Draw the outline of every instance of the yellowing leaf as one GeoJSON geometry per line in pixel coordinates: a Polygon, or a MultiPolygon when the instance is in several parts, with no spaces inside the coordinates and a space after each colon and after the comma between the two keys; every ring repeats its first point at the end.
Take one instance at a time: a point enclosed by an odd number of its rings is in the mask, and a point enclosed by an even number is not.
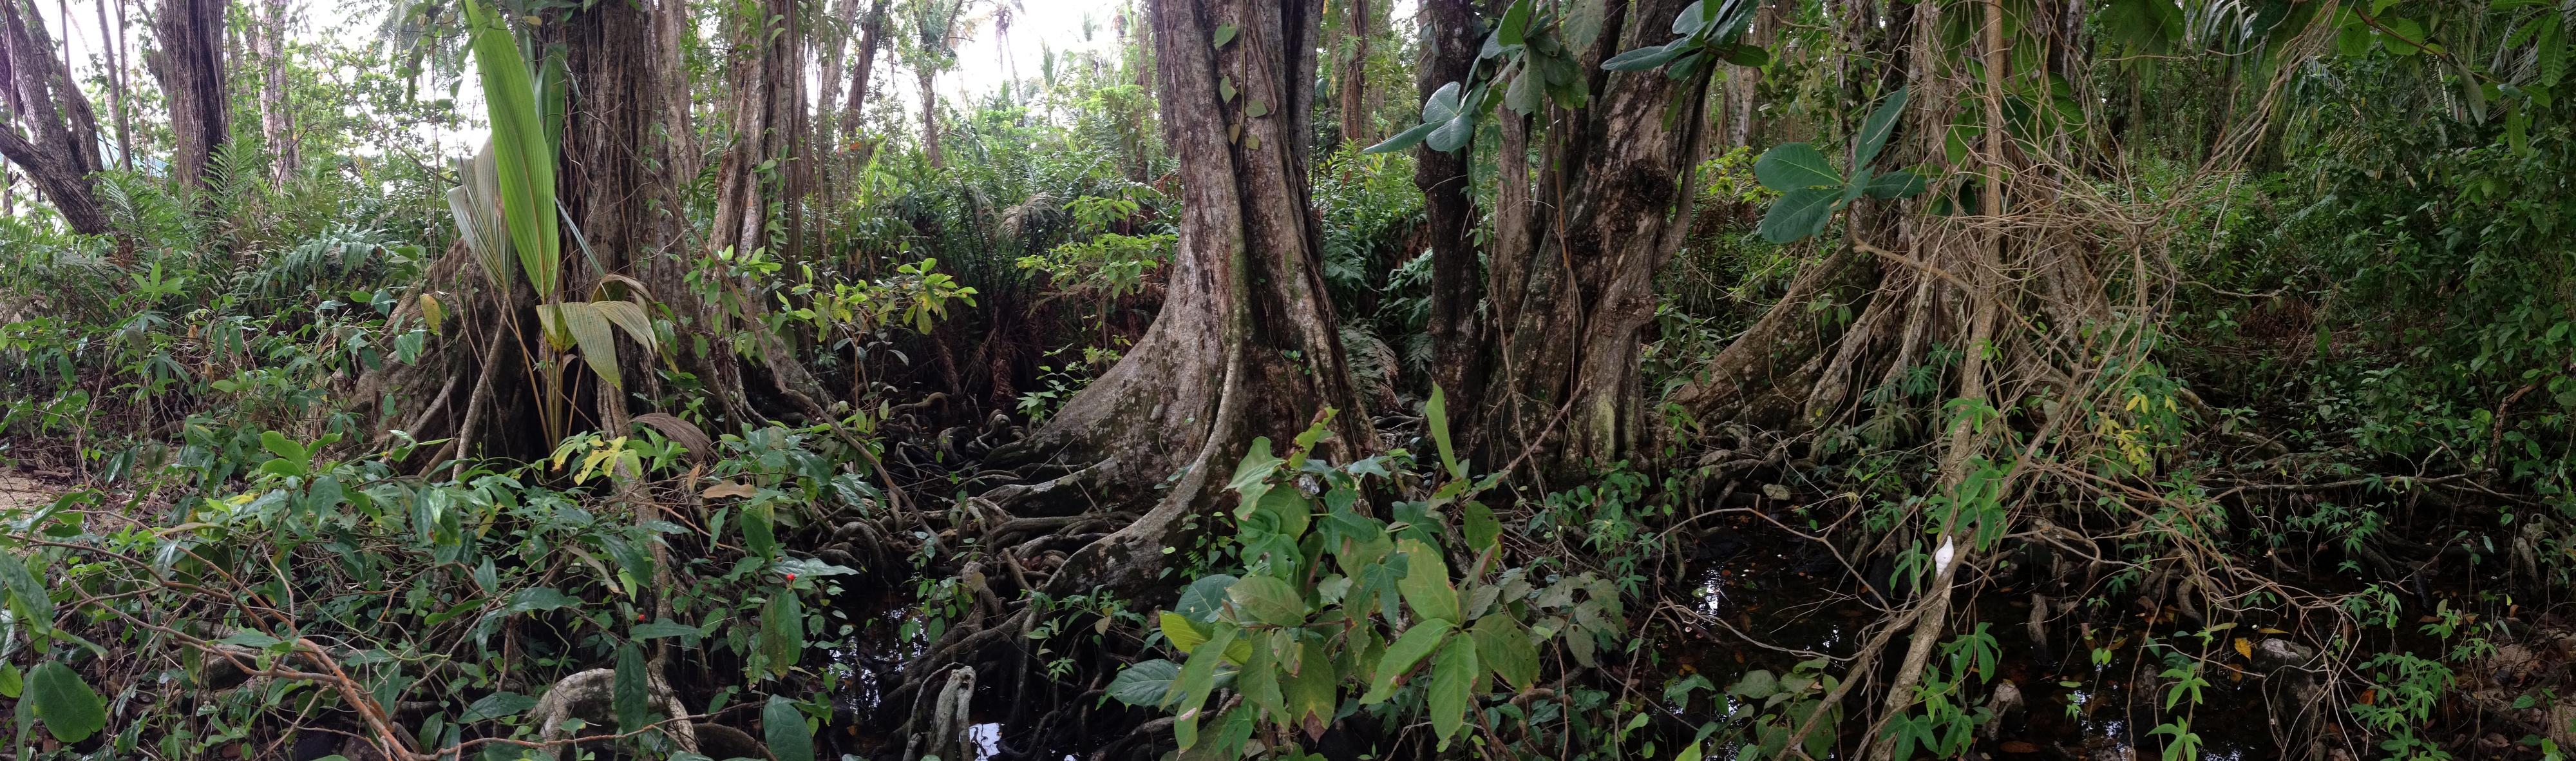
{"type": "Polygon", "coordinates": [[[2251,659],[2253,649],[2252,644],[2247,638],[2235,638],[2233,643],[2236,650],[2241,656],[2251,659]]]}

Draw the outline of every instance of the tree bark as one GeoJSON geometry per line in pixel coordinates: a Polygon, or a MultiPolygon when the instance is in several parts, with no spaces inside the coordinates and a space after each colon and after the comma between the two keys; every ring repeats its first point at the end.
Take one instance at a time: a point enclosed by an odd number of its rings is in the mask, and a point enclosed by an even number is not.
{"type": "Polygon", "coordinates": [[[270,155],[271,188],[282,188],[300,168],[300,150],[294,133],[293,118],[287,102],[287,63],[285,49],[289,21],[286,0],[263,0],[261,7],[262,16],[254,26],[257,54],[262,71],[260,106],[262,134],[270,155]]]}
{"type": "Polygon", "coordinates": [[[787,241],[771,241],[766,234],[766,214],[773,195],[797,198],[797,174],[783,165],[799,152],[802,118],[795,81],[801,79],[801,43],[795,33],[793,0],[762,0],[760,17],[775,21],[748,23],[736,30],[729,80],[732,145],[719,164],[717,220],[710,234],[709,252],[731,247],[743,253],[776,243],[781,250],[791,247],[787,241]],[[777,160],[777,187],[765,187],[760,165],[777,160]]]}
{"type": "MultiPolygon", "coordinates": [[[[1367,63],[1371,41],[1370,10],[1368,0],[1347,0],[1348,24],[1345,30],[1350,39],[1350,45],[1339,83],[1340,138],[1345,144],[1357,142],[1363,145],[1373,142],[1368,134],[1366,115],[1367,63]]],[[[1449,34],[1444,29],[1434,26],[1432,34],[1449,34]]],[[[1449,79],[1455,81],[1464,77],[1460,75],[1449,79]]],[[[1472,26],[1473,20],[1471,15],[1467,20],[1472,26]]]]}
{"type": "Polygon", "coordinates": [[[0,129],[0,154],[22,169],[75,232],[98,235],[110,230],[107,218],[94,200],[91,174],[102,169],[98,148],[98,127],[90,103],[72,79],[67,63],[55,56],[55,48],[32,1],[0,1],[0,63],[0,83],[6,84],[5,101],[16,125],[0,129]]]}
{"type": "MultiPolygon", "coordinates": [[[[662,130],[665,142],[665,160],[675,184],[694,183],[703,168],[696,142],[692,116],[693,98],[686,60],[689,45],[695,38],[693,19],[686,0],[661,0],[653,21],[657,74],[665,90],[662,130]]],[[[669,216],[673,223],[673,232],[678,232],[687,216],[675,207],[669,216]]],[[[678,243],[678,236],[673,235],[670,242],[678,243]]]]}
{"type": "Polygon", "coordinates": [[[113,0],[116,7],[115,24],[110,26],[106,8],[111,0],[100,0],[98,7],[100,26],[107,36],[103,49],[109,69],[108,80],[110,86],[111,108],[118,148],[119,164],[123,170],[129,173],[133,171],[132,147],[125,81],[125,13],[124,0],[113,0]]]}
{"type": "Polygon", "coordinates": [[[163,88],[177,145],[173,162],[174,176],[185,187],[203,189],[210,183],[214,155],[229,138],[229,105],[225,89],[224,44],[226,2],[222,0],[161,0],[161,8],[154,21],[161,48],[152,58],[152,67],[163,88]]]}
{"type": "Polygon", "coordinates": [[[936,70],[925,64],[915,68],[922,109],[922,138],[925,157],[932,168],[944,168],[945,164],[940,145],[940,132],[937,121],[937,98],[934,88],[936,70]]]}
{"type": "Polygon", "coordinates": [[[1176,158],[1182,191],[1179,239],[1163,307],[1149,330],[1118,364],[1078,394],[1029,440],[997,452],[996,462],[1033,454],[1090,466],[1097,492],[1072,497],[1073,502],[1152,506],[1140,519],[1077,552],[1049,584],[1055,593],[1086,590],[1096,583],[1131,589],[1153,584],[1185,516],[1210,507],[1252,438],[1293,436],[1331,407],[1334,439],[1316,449],[1317,456],[1343,462],[1376,447],[1365,409],[1359,406],[1321,274],[1319,222],[1310,209],[1309,170],[1320,4],[1295,0],[1154,0],[1149,6],[1158,49],[1162,124],[1176,158]],[[1222,48],[1210,45],[1217,28],[1231,23],[1240,32],[1222,48]],[[1241,87],[1231,101],[1218,93],[1221,78],[1241,87]]]}
{"type": "Polygon", "coordinates": [[[839,118],[835,123],[836,130],[828,139],[835,145],[845,144],[857,138],[864,113],[878,50],[883,46],[882,34],[886,17],[885,0],[871,0],[869,8],[859,22],[856,48],[849,53],[852,57],[846,101],[839,118]]]}
{"type": "Polygon", "coordinates": [[[1612,5],[1599,40],[1580,59],[1596,98],[1583,109],[1544,105],[1535,126],[1503,111],[1506,196],[1496,210],[1497,243],[1493,289],[1501,364],[1485,400],[1492,410],[1484,440],[1493,446],[1536,444],[1544,437],[1562,435],[1543,446],[1538,471],[1549,478],[1581,475],[1638,456],[1650,430],[1639,372],[1642,332],[1655,313],[1652,277],[1677,249],[1691,224],[1694,170],[1706,148],[1705,102],[1708,72],[1678,81],[1658,72],[1613,76],[1599,69],[1600,60],[1619,51],[1668,41],[1664,28],[1681,10],[1684,0],[1649,0],[1626,7],[1612,5]],[[1536,181],[1522,186],[1520,158],[1532,139],[1543,139],[1536,181]]]}
{"type": "MultiPolygon", "coordinates": [[[[1474,151],[1473,145],[1446,153],[1418,147],[1415,182],[1425,195],[1425,236],[1433,259],[1428,327],[1434,349],[1433,383],[1443,391],[1453,435],[1478,430],[1481,399],[1491,356],[1482,340],[1483,326],[1477,307],[1485,293],[1478,253],[1472,243],[1473,228],[1479,221],[1470,196],[1470,164],[1474,151]]],[[[1465,80],[1477,58],[1480,43],[1474,0],[1424,0],[1419,11],[1420,27],[1426,30],[1417,89],[1424,101],[1446,84],[1465,80]]]]}

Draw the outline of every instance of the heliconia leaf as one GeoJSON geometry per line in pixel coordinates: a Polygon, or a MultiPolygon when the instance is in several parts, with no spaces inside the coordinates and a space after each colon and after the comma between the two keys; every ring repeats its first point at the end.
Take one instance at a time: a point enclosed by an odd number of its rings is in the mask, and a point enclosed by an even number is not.
{"type": "Polygon", "coordinates": [[[1442,749],[1465,722],[1467,712],[1473,705],[1472,685],[1479,672],[1476,644],[1469,638],[1452,638],[1433,659],[1431,684],[1427,692],[1427,709],[1442,749]]]}
{"type": "Polygon", "coordinates": [[[1382,702],[1391,696],[1396,681],[1443,642],[1455,628],[1451,621],[1432,619],[1418,623],[1387,646],[1384,656],[1378,661],[1370,690],[1360,698],[1360,703],[1365,705],[1382,702]]]}
{"type": "Polygon", "coordinates": [[[1755,176],[1763,187],[1784,193],[1814,187],[1844,185],[1844,177],[1832,167],[1828,159],[1812,145],[1805,143],[1787,143],[1773,147],[1762,154],[1755,166],[1755,176]]]}
{"type": "Polygon", "coordinates": [[[560,267],[553,152],[530,78],[527,62],[499,16],[475,0],[465,0],[464,7],[473,51],[488,108],[504,219],[523,272],[541,297],[555,293],[560,267]]]}

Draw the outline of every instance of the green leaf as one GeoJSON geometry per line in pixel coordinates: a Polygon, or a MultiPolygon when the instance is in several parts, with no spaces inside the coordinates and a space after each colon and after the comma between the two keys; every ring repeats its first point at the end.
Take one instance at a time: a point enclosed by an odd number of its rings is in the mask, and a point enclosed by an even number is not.
{"type": "Polygon", "coordinates": [[[795,701],[783,695],[772,695],[762,710],[763,735],[771,755],[777,761],[814,761],[814,751],[811,734],[802,711],[797,708],[795,701]]]}
{"type": "Polygon", "coordinates": [[[2422,44],[2425,39],[2422,28],[2418,23],[2410,19],[2383,17],[2379,21],[2384,33],[2391,34],[2399,39],[2386,41],[2384,45],[2392,54],[2402,57],[2412,56],[2424,50],[2426,46],[2422,44]]]}
{"type": "Polygon", "coordinates": [[[617,648],[611,695],[612,709],[621,733],[631,733],[641,730],[648,722],[650,704],[646,668],[641,649],[631,641],[617,648]]]}
{"type": "Polygon", "coordinates": [[[774,514],[774,508],[765,502],[745,508],[738,521],[747,551],[755,557],[770,557],[774,555],[778,547],[773,531],[771,519],[774,514]]]}
{"type": "Polygon", "coordinates": [[[1362,154],[1376,154],[1393,152],[1410,148],[1421,142],[1441,124],[1425,123],[1408,129],[1393,136],[1382,142],[1362,150],[1362,154]]]}
{"type": "Polygon", "coordinates": [[[1557,35],[1571,51],[1584,51],[1590,49],[1597,40],[1603,26],[1606,13],[1603,0],[1575,0],[1558,25],[1557,35]]]}
{"type": "Polygon", "coordinates": [[[1857,137],[1854,167],[1866,167],[1876,158],[1891,134],[1909,99],[1909,88],[1900,87],[1897,91],[1886,97],[1864,122],[1857,137]]]}
{"type": "Polygon", "coordinates": [[[1257,513],[1268,517],[1275,533],[1293,540],[1304,535],[1312,520],[1311,502],[1297,489],[1274,489],[1264,495],[1257,508],[1257,513]]]}
{"type": "Polygon", "coordinates": [[[762,613],[758,644],[758,650],[766,661],[767,668],[773,675],[783,677],[795,666],[804,646],[803,633],[803,615],[798,597],[792,590],[782,588],[774,591],[762,613]]]}
{"type": "Polygon", "coordinates": [[[1925,178],[1911,171],[1899,170],[1873,177],[1865,192],[1872,198],[1885,199],[1909,197],[1923,192],[1927,187],[1925,178]]]}
{"type": "Polygon", "coordinates": [[[2373,30],[2367,25],[2356,20],[2338,30],[2336,37],[2337,52],[2344,57],[2357,58],[2367,54],[2373,41],[2373,30]]]}
{"type": "Polygon", "coordinates": [[[1305,605],[1296,589],[1281,579],[1263,575],[1255,575],[1242,578],[1230,588],[1229,595],[1237,609],[1264,623],[1285,627],[1303,624],[1305,617],[1305,605]]]}
{"type": "Polygon", "coordinates": [[[1175,611],[1187,620],[1201,623],[1214,622],[1228,597],[1227,592],[1238,580],[1235,576],[1223,574],[1213,574],[1194,581],[1183,591],[1175,605],[1175,611]]]}
{"type": "Polygon", "coordinates": [[[49,733],[59,742],[74,743],[86,739],[104,728],[106,720],[102,698],[78,675],[58,660],[48,660],[35,666],[29,676],[26,693],[34,714],[43,721],[49,733]]]}
{"type": "Polygon", "coordinates": [[[1735,65],[1748,68],[1757,68],[1768,65],[1773,60],[1768,51],[1760,46],[1739,43],[1728,46],[1721,55],[1722,60],[1735,65]]]}
{"type": "Polygon", "coordinates": [[[1473,136],[1475,129],[1475,115],[1471,112],[1461,112],[1430,134],[1424,142],[1424,146],[1432,150],[1445,153],[1454,152],[1466,146],[1473,136]]]}
{"type": "Polygon", "coordinates": [[[1239,29],[1235,24],[1230,23],[1219,26],[1213,35],[1213,47],[1222,48],[1236,38],[1239,29]]]}
{"type": "Polygon", "coordinates": [[[1302,637],[1297,645],[1302,651],[1299,660],[1299,669],[1281,682],[1286,717],[1289,723],[1301,725],[1315,734],[1330,723],[1339,706],[1339,686],[1343,677],[1335,670],[1335,662],[1322,640],[1302,637]]]}
{"type": "Polygon", "coordinates": [[[1214,684],[1215,671],[1225,652],[1233,645],[1238,633],[1237,627],[1220,622],[1215,627],[1210,639],[1193,648],[1173,687],[1179,698],[1174,729],[1179,749],[1186,750],[1195,744],[1200,713],[1214,684]]]}
{"type": "Polygon", "coordinates": [[[2561,81],[2567,69],[2566,46],[2561,29],[2562,21],[2559,14],[2552,13],[2543,17],[2541,27],[2534,41],[2535,51],[2534,82],[2543,87],[2553,87],[2561,81]]]}
{"type": "Polygon", "coordinates": [[[1473,704],[1472,684],[1479,671],[1476,645],[1468,638],[1455,638],[1443,647],[1433,661],[1431,684],[1427,692],[1427,709],[1442,750],[1465,721],[1467,711],[1473,704]]]}
{"type": "Polygon", "coordinates": [[[1462,109],[1462,85],[1456,81],[1445,84],[1424,102],[1421,113],[1424,124],[1438,124],[1447,122],[1456,116],[1462,109]]]}
{"type": "Polygon", "coordinates": [[[1605,70],[1621,72],[1632,72],[1650,70],[1664,65],[1673,59],[1696,48],[1697,42],[1689,37],[1664,45],[1643,47],[1625,52],[1604,61],[1600,66],[1605,70]]]}
{"type": "Polygon", "coordinates": [[[1236,519],[1248,517],[1260,499],[1272,487],[1267,478],[1285,461],[1273,454],[1270,440],[1265,437],[1257,437],[1251,442],[1230,479],[1227,488],[1240,494],[1240,501],[1235,511],[1236,519]]]}
{"type": "Polygon", "coordinates": [[[264,449],[280,458],[292,462],[301,470],[309,461],[309,454],[304,446],[288,438],[279,431],[266,431],[261,436],[261,442],[264,449]]]}
{"type": "Polygon", "coordinates": [[[464,0],[465,16],[490,119],[504,220],[523,271],[541,299],[555,294],[560,266],[560,249],[552,140],[545,133],[528,66],[515,41],[498,16],[476,0],[464,0]]]}
{"type": "Polygon", "coordinates": [[[1506,614],[1494,614],[1478,620],[1470,633],[1478,658],[1517,691],[1526,691],[1533,686],[1543,664],[1529,630],[1506,614]]]}
{"type": "Polygon", "coordinates": [[[1776,694],[1779,690],[1776,677],[1770,671],[1757,669],[1747,673],[1726,691],[1730,694],[1750,700],[1761,700],[1776,694]]]}
{"type": "Polygon", "coordinates": [[[1391,696],[1395,683],[1418,662],[1445,641],[1455,628],[1451,621],[1432,619],[1419,622],[1387,647],[1385,654],[1377,663],[1371,689],[1358,701],[1364,705],[1375,704],[1386,700],[1391,696]]]}
{"type": "Polygon", "coordinates": [[[1684,7],[1676,16],[1671,24],[1670,31],[1677,35],[1692,35],[1697,33],[1712,20],[1704,1],[1695,1],[1684,7]]]}
{"type": "Polygon", "coordinates": [[[1840,187],[1830,188],[1808,188],[1789,191],[1775,201],[1759,225],[1759,231],[1764,239],[1774,243],[1786,244],[1819,234],[1826,227],[1836,204],[1840,202],[1843,192],[1840,187]]]}
{"type": "Polygon", "coordinates": [[[1463,504],[1461,528],[1467,539],[1470,550],[1480,552],[1493,548],[1496,544],[1501,531],[1501,524],[1490,508],[1478,501],[1470,500],[1463,504]]]}
{"type": "Polygon", "coordinates": [[[673,622],[666,618],[662,618],[650,623],[637,625],[630,629],[629,638],[637,640],[647,640],[672,636],[691,637],[699,634],[699,628],[673,622]]]}
{"type": "Polygon", "coordinates": [[[1269,114],[1270,110],[1266,103],[1256,98],[1249,101],[1245,108],[1245,115],[1249,118],[1259,118],[1269,114]]]}
{"type": "Polygon", "coordinates": [[[0,697],[15,699],[21,697],[24,687],[24,675],[14,663],[0,661],[0,697]]]}
{"type": "Polygon", "coordinates": [[[265,650],[283,643],[282,639],[253,630],[244,630],[215,641],[222,644],[229,644],[259,650],[265,650]]]}
{"type": "Polygon", "coordinates": [[[1460,620],[1459,602],[1443,559],[1438,551],[1417,540],[1411,538],[1398,540],[1397,550],[1406,554],[1410,569],[1408,575],[1399,581],[1398,588],[1404,599],[1420,618],[1445,620],[1454,624],[1460,620]]]}
{"type": "Polygon", "coordinates": [[[560,351],[577,347],[590,368],[613,387],[622,388],[622,377],[618,368],[612,325],[596,304],[586,301],[539,305],[536,310],[548,342],[560,351]]]}
{"type": "Polygon", "coordinates": [[[8,597],[8,607],[21,623],[49,630],[55,615],[55,609],[48,589],[14,552],[0,551],[0,587],[5,587],[8,597]]]}
{"type": "Polygon", "coordinates": [[[582,600],[567,595],[553,588],[534,587],[520,590],[513,594],[509,608],[512,613],[538,612],[563,608],[578,608],[581,604],[582,600]]]}
{"type": "Polygon", "coordinates": [[[499,691],[473,702],[456,722],[460,724],[470,723],[518,715],[532,708],[539,702],[538,698],[507,691],[499,691]]]}
{"type": "Polygon", "coordinates": [[[1162,705],[1170,693],[1172,684],[1181,671],[1180,665],[1167,659],[1153,659],[1131,665],[1120,671],[1106,689],[1107,695],[1131,706],[1150,707],[1162,705]]]}
{"type": "Polygon", "coordinates": [[[1462,480],[1467,477],[1465,465],[1455,455],[1445,409],[1445,393],[1437,385],[1425,405],[1426,422],[1435,443],[1444,468],[1453,478],[1462,480]]]}
{"type": "Polygon", "coordinates": [[[1756,178],[1763,186],[1776,191],[1786,192],[1808,188],[1843,185],[1845,181],[1820,151],[1806,143],[1787,143],[1768,149],[1757,161],[1755,169],[1756,178]]]}
{"type": "Polygon", "coordinates": [[[1496,30],[1497,37],[1504,46],[1514,46],[1526,44],[1526,33],[1531,13],[1531,0],[1518,0],[1508,8],[1496,30]]]}

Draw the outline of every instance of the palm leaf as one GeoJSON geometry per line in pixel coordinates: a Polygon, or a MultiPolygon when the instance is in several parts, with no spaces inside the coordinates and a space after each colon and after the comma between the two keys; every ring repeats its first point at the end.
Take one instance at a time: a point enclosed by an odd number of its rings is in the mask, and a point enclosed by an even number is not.
{"type": "Polygon", "coordinates": [[[553,153],[537,103],[526,60],[498,16],[474,0],[463,2],[471,30],[471,43],[487,101],[502,204],[509,233],[522,267],[541,299],[555,295],[560,265],[553,153]]]}
{"type": "Polygon", "coordinates": [[[556,344],[560,348],[570,348],[563,343],[578,347],[581,355],[594,372],[613,387],[622,388],[622,377],[619,371],[612,323],[602,306],[608,304],[633,304],[626,302],[572,302],[538,306],[541,321],[547,323],[549,341],[558,341],[558,335],[571,340],[556,344]]]}

